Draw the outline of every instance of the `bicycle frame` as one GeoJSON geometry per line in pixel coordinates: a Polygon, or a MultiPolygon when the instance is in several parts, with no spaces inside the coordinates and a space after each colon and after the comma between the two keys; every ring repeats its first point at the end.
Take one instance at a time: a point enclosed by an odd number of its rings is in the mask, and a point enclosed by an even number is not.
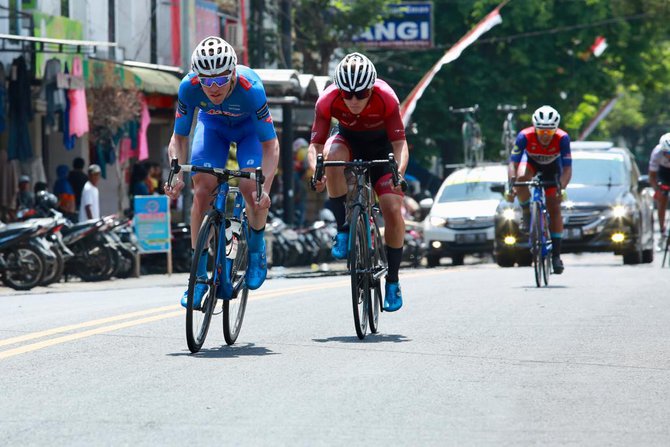
{"type": "Polygon", "coordinates": [[[464,158],[465,165],[475,165],[483,160],[484,145],[480,126],[476,119],[475,115],[479,108],[477,104],[471,107],[456,109],[450,107],[449,109],[453,114],[464,114],[461,130],[463,142],[464,158]]]}

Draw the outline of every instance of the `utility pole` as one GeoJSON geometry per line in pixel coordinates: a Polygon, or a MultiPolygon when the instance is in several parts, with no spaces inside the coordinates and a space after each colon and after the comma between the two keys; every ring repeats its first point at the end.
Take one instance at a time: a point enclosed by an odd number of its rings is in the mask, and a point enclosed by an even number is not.
{"type": "MultiPolygon", "coordinates": [[[[180,27],[181,35],[180,44],[181,50],[182,68],[184,72],[190,71],[190,62],[192,51],[190,37],[190,23],[189,16],[191,0],[180,0],[180,27]]],[[[183,199],[182,210],[183,222],[190,222],[190,214],[192,203],[192,191],[190,182],[188,176],[184,176],[184,180],[185,186],[183,190],[183,199]]],[[[190,159],[190,151],[192,138],[189,134],[188,153],[187,159],[190,159]]],[[[179,160],[184,164],[188,160],[179,160]]]]}
{"type": "MultiPolygon", "coordinates": [[[[282,104],[282,112],[283,116],[282,123],[281,159],[282,173],[284,213],[283,220],[287,225],[292,226],[294,222],[294,198],[295,194],[294,187],[293,144],[293,104],[289,103],[282,104]]],[[[292,30],[291,11],[291,0],[281,0],[280,8],[281,38],[282,59],[285,70],[292,68],[292,43],[291,34],[292,30]]]]}

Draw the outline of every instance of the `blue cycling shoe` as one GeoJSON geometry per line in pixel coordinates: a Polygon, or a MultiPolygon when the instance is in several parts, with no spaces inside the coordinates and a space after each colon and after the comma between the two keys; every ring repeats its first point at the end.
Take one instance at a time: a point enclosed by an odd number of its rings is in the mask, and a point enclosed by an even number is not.
{"type": "Polygon", "coordinates": [[[346,259],[348,254],[348,246],[349,232],[338,232],[335,237],[333,245],[331,251],[332,256],[336,259],[346,259]]]}
{"type": "MultiPolygon", "coordinates": [[[[203,297],[204,297],[208,290],[208,285],[204,283],[196,283],[194,290],[194,309],[200,309],[203,297]]],[[[182,297],[181,302],[182,307],[187,308],[188,290],[184,292],[182,297]]],[[[205,281],[207,279],[201,278],[205,281]]]]}
{"type": "Polygon", "coordinates": [[[384,311],[393,312],[399,310],[402,306],[402,295],[400,286],[398,282],[386,282],[385,287],[385,297],[383,307],[384,311]]]}
{"type": "Polygon", "coordinates": [[[266,278],[267,274],[267,264],[265,248],[265,244],[263,243],[262,251],[258,252],[250,252],[249,254],[248,267],[246,275],[246,285],[251,290],[256,290],[262,285],[266,278]]]}

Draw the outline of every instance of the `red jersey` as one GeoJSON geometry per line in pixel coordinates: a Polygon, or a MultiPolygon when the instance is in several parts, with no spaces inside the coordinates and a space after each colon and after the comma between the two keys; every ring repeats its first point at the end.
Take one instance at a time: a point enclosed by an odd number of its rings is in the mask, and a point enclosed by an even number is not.
{"type": "Polygon", "coordinates": [[[329,134],[331,118],[337,119],[341,128],[355,132],[361,132],[385,130],[390,142],[406,139],[404,126],[400,115],[398,98],[392,88],[384,80],[376,79],[369,101],[361,113],[357,115],[352,113],[347,107],[335,84],[331,84],[320,96],[316,103],[315,110],[315,118],[312,129],[311,143],[320,144],[325,144],[329,134]]]}

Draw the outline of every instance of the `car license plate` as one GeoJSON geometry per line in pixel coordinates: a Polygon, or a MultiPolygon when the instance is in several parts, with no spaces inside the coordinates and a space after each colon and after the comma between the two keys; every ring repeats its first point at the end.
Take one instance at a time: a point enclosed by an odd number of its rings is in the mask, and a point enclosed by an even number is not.
{"type": "Polygon", "coordinates": [[[455,237],[455,242],[458,244],[476,243],[481,242],[486,242],[486,233],[464,233],[462,234],[457,234],[455,237]]]}
{"type": "Polygon", "coordinates": [[[568,228],[564,229],[564,238],[567,240],[577,240],[582,238],[582,233],[581,228],[568,228]]]}

